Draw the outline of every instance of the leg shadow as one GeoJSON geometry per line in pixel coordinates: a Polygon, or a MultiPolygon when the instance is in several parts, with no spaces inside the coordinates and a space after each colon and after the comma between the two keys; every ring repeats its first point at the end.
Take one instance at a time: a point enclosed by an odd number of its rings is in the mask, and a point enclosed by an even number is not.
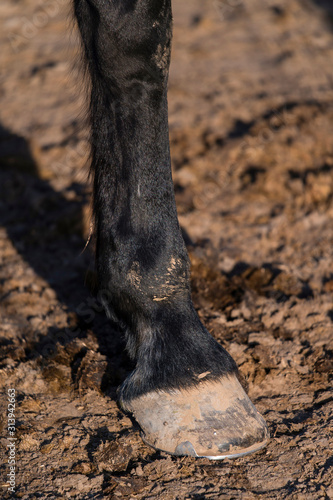
{"type": "MultiPolygon", "coordinates": [[[[56,191],[47,180],[40,178],[39,171],[28,143],[24,138],[12,133],[0,125],[0,225],[4,227],[12,243],[25,262],[53,289],[62,308],[72,319],[68,328],[49,327],[46,335],[40,335],[23,328],[22,333],[26,345],[22,361],[35,359],[44,366],[51,377],[53,372],[48,368],[54,363],[66,364],[71,366],[74,385],[83,390],[85,386],[114,392],[116,388],[130,370],[131,366],[124,351],[124,343],[118,327],[110,322],[103,313],[101,306],[84,285],[87,275],[93,275],[93,257],[89,249],[82,253],[85,246],[83,223],[83,209],[87,202],[88,195],[85,186],[74,181],[62,192],[56,191]],[[81,365],[89,351],[90,363],[85,367],[81,365]],[[87,372],[93,372],[95,366],[95,377],[87,376],[87,372]],[[84,383],[79,384],[78,377],[83,377],[84,383]],[[102,373],[96,375],[99,369],[102,373]]],[[[8,339],[4,339],[4,353],[8,352],[8,339]]]]}

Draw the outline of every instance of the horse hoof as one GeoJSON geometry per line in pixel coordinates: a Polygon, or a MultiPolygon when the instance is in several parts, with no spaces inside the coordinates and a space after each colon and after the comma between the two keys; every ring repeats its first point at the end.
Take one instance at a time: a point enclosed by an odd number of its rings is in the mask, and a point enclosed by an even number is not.
{"type": "Polygon", "coordinates": [[[142,429],[144,442],[154,448],[175,455],[186,455],[196,457],[204,457],[214,460],[244,456],[262,449],[267,443],[269,438],[268,430],[265,422],[252,403],[240,384],[236,376],[232,374],[218,380],[202,382],[196,386],[180,390],[164,391],[158,391],[149,393],[122,404],[124,409],[131,412],[142,429]]]}

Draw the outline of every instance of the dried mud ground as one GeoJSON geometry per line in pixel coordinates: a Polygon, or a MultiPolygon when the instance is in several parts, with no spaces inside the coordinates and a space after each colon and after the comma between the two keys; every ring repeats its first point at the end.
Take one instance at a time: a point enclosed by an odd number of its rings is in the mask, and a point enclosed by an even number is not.
{"type": "Polygon", "coordinates": [[[272,439],[265,450],[244,458],[214,463],[204,459],[173,458],[144,446],[138,428],[116,405],[116,388],[131,370],[118,329],[107,321],[91,291],[94,276],[92,242],[82,254],[90,227],[90,188],[87,179],[87,130],[84,125],[82,77],[76,55],[79,47],[76,30],[68,21],[68,1],[62,0],[39,4],[32,0],[1,0],[0,104],[0,188],[1,426],[1,496],[7,499],[7,389],[16,389],[16,497],[20,498],[237,499],[333,499],[333,397],[332,382],[333,356],[333,223],[333,150],[332,146],[333,92],[333,42],[331,2],[302,0],[200,1],[174,0],[175,31],[169,95],[171,148],[178,211],[192,260],[192,286],[195,306],[210,331],[233,356],[249,385],[249,393],[268,423],[272,439]]]}

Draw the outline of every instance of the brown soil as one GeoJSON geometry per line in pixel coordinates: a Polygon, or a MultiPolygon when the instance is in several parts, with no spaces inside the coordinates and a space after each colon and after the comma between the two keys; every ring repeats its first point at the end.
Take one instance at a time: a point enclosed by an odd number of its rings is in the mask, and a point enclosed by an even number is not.
{"type": "Polygon", "coordinates": [[[116,388],[132,368],[124,352],[120,333],[106,319],[88,289],[93,280],[93,259],[90,247],[81,254],[90,231],[90,189],[86,184],[87,132],[82,117],[84,98],[78,60],[78,38],[67,19],[68,0],[55,0],[38,5],[34,0],[1,0],[0,151],[0,229],[1,453],[3,498],[7,498],[7,388],[16,388],[16,497],[27,499],[38,498],[219,499],[322,499],[333,498],[333,389],[333,273],[332,264],[333,234],[332,64],[333,52],[332,13],[329,0],[253,0],[249,2],[222,0],[174,0],[175,33],[170,85],[170,130],[176,195],[180,217],[193,263],[192,283],[195,306],[211,333],[232,353],[249,385],[249,394],[268,423],[272,438],[266,449],[252,456],[215,463],[206,459],[174,458],[155,451],[142,444],[138,427],[116,406],[116,388]]]}

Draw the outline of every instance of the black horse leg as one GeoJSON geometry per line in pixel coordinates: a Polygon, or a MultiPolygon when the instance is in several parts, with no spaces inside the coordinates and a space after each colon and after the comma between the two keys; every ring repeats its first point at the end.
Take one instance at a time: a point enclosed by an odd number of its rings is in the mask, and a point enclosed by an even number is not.
{"type": "Polygon", "coordinates": [[[128,353],[136,360],[136,368],[120,388],[120,400],[123,407],[133,413],[144,431],[146,441],[153,446],[171,453],[218,458],[248,453],[262,447],[268,436],[265,424],[238,382],[236,365],[228,353],[214,340],[201,323],[192,304],[189,283],[189,260],[178,223],[170,165],[167,102],[167,86],[172,30],[171,0],[74,0],[75,12],[82,39],[91,82],[90,114],[91,118],[92,171],[94,176],[94,206],[97,242],[97,268],[99,287],[107,313],[122,323],[126,329],[128,353]]]}

